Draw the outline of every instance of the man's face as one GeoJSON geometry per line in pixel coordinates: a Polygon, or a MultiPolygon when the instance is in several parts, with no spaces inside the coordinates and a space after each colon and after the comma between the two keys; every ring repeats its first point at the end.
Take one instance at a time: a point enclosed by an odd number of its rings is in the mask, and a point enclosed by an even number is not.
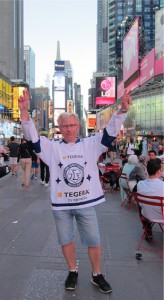
{"type": "Polygon", "coordinates": [[[152,152],[149,153],[149,158],[151,159],[155,159],[156,157],[156,155],[152,152]]]}
{"type": "Polygon", "coordinates": [[[72,143],[76,141],[79,129],[79,124],[76,119],[72,115],[71,117],[64,119],[62,119],[60,124],[59,127],[64,139],[67,143],[72,143]]]}

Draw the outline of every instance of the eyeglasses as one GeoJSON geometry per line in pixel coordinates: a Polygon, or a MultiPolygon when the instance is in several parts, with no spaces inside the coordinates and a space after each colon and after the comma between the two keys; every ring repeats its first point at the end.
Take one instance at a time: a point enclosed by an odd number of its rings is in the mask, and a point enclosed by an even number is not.
{"type": "Polygon", "coordinates": [[[68,129],[70,127],[72,129],[79,124],[70,124],[68,125],[60,125],[60,128],[64,129],[68,129]]]}

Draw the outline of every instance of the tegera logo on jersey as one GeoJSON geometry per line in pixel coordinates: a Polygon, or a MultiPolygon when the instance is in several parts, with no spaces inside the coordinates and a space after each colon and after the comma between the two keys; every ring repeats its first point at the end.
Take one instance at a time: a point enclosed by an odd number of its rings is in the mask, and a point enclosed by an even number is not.
{"type": "Polygon", "coordinates": [[[84,169],[81,165],[74,163],[73,163],[69,165],[64,169],[64,175],[63,173],[64,180],[67,185],[71,187],[76,187],[80,186],[83,182],[84,178],[84,169]]]}

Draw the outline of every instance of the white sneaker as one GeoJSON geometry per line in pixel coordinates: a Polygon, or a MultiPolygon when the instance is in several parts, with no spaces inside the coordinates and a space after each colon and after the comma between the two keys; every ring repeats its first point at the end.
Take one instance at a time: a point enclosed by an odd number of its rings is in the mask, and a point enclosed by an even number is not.
{"type": "Polygon", "coordinates": [[[36,176],[34,176],[35,181],[38,177],[36,176]]]}
{"type": "Polygon", "coordinates": [[[43,181],[39,182],[43,185],[46,183],[43,181]]]}
{"type": "Polygon", "coordinates": [[[45,183],[45,187],[48,187],[49,185],[49,183],[45,183]]]}

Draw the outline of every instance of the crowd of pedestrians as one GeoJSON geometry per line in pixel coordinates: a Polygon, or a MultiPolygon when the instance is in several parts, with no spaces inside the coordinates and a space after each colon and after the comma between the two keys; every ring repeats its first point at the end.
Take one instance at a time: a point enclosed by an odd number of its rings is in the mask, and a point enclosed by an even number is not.
{"type": "MultiPolygon", "coordinates": [[[[6,165],[12,176],[16,176],[17,178],[18,170],[19,169],[21,169],[22,173],[22,182],[20,188],[28,188],[30,187],[30,183],[33,179],[37,180],[40,176],[40,183],[45,185],[45,187],[49,187],[49,168],[42,160],[40,163],[40,160],[35,153],[25,138],[22,138],[20,142],[13,136],[11,136],[10,140],[6,144],[5,146],[1,144],[0,145],[0,170],[1,172],[1,168],[4,168],[4,164],[6,165]]],[[[8,173],[9,172],[4,171],[2,172],[4,173],[0,172],[0,178],[8,173]]]]}

